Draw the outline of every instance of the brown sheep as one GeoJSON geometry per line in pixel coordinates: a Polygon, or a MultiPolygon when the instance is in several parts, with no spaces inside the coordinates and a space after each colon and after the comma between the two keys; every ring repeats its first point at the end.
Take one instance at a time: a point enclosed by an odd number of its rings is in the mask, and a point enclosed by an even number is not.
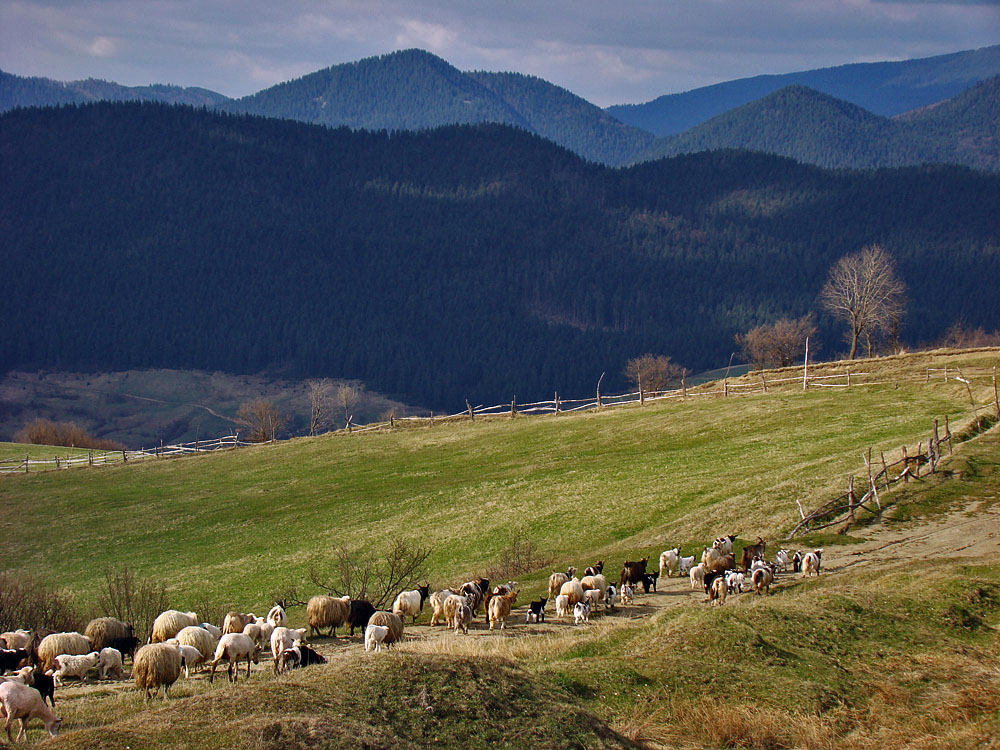
{"type": "Polygon", "coordinates": [[[371,617],[368,624],[388,627],[389,631],[384,641],[385,646],[402,640],[404,629],[403,619],[391,612],[383,611],[376,611],[371,617]]]}
{"type": "Polygon", "coordinates": [[[132,676],[138,688],[143,689],[147,700],[151,697],[149,691],[158,692],[161,685],[164,689],[164,698],[168,697],[169,688],[179,679],[182,668],[182,662],[180,652],[175,646],[164,643],[157,643],[144,646],[135,654],[132,676]]]}
{"type": "Polygon", "coordinates": [[[84,655],[93,651],[90,641],[87,637],[77,632],[69,633],[55,633],[45,636],[38,645],[37,655],[39,664],[43,671],[55,670],[57,666],[55,660],[58,655],[84,655]]]}
{"type": "Polygon", "coordinates": [[[90,621],[86,627],[84,634],[91,641],[93,650],[100,652],[103,648],[110,646],[115,639],[128,638],[134,635],[132,626],[126,624],[112,617],[100,617],[90,621]]]}
{"type": "Polygon", "coordinates": [[[329,635],[336,636],[336,628],[347,623],[350,617],[351,603],[349,596],[338,598],[325,595],[318,595],[312,597],[307,604],[307,620],[310,627],[310,634],[321,635],[321,628],[329,628],[329,635]]]}

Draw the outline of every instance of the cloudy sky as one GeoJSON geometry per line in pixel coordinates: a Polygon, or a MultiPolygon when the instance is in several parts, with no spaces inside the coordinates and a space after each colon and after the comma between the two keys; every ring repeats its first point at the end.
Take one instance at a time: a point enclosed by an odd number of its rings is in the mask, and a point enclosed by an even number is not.
{"type": "Polygon", "coordinates": [[[1000,0],[601,0],[105,0],[0,0],[0,69],[23,76],[39,75],[62,80],[96,77],[131,85],[163,83],[205,87],[230,96],[241,96],[324,67],[410,47],[425,48],[461,68],[530,73],[552,81],[600,105],[640,101],[713,83],[763,73],[781,73],[846,63],[923,57],[1000,43],[1000,0]]]}

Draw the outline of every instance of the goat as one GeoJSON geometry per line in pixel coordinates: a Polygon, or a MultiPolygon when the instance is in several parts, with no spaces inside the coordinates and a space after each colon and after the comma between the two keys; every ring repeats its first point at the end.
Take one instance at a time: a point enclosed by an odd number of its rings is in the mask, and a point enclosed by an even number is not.
{"type": "Polygon", "coordinates": [[[545,607],[548,600],[547,597],[543,597],[538,600],[534,600],[529,603],[529,608],[526,615],[526,623],[530,623],[533,619],[536,623],[545,621],[545,607]]]}
{"type": "Polygon", "coordinates": [[[646,566],[649,558],[647,556],[636,562],[630,561],[625,562],[621,573],[619,585],[622,587],[627,584],[633,586],[641,583],[644,575],[646,574],[646,566]]]}

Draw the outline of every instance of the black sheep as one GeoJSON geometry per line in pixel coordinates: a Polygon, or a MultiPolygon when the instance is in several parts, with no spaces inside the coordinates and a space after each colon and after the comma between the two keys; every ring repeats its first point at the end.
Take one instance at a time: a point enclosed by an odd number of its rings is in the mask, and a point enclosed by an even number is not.
{"type": "Polygon", "coordinates": [[[355,628],[366,628],[369,620],[376,610],[374,606],[367,600],[351,600],[350,612],[348,618],[348,623],[350,626],[350,635],[354,635],[355,628]]]}

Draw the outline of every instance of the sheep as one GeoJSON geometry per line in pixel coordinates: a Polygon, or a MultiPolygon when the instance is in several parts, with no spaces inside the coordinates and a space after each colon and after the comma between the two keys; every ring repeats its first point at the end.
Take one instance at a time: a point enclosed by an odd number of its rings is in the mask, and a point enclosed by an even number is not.
{"type": "Polygon", "coordinates": [[[143,646],[137,651],[135,656],[132,675],[137,687],[145,691],[146,700],[150,700],[150,691],[158,692],[160,687],[164,687],[164,698],[168,697],[169,689],[179,678],[182,666],[181,654],[175,646],[162,642],[143,646]]]}
{"type": "Polygon", "coordinates": [[[229,611],[226,615],[223,622],[222,631],[222,635],[233,633],[242,633],[247,624],[255,623],[255,618],[251,619],[252,616],[233,611],[229,611]]]}
{"type": "Polygon", "coordinates": [[[194,647],[204,656],[213,654],[217,641],[210,632],[198,626],[188,626],[177,633],[176,639],[179,644],[194,647]]]}
{"type": "Polygon", "coordinates": [[[453,619],[453,624],[456,636],[462,630],[467,635],[469,631],[469,627],[472,621],[472,611],[469,606],[465,605],[458,608],[453,619]]]}
{"type": "Polygon", "coordinates": [[[479,606],[484,604],[486,595],[489,591],[489,579],[481,577],[465,583],[459,589],[458,594],[467,597],[469,605],[472,609],[474,614],[479,606]]]}
{"type": "Polygon", "coordinates": [[[762,567],[753,571],[752,576],[752,580],[755,591],[759,595],[769,593],[770,586],[773,581],[773,573],[768,567],[762,567]]]}
{"type": "Polygon", "coordinates": [[[442,606],[447,623],[452,623],[454,619],[455,613],[460,607],[468,605],[474,610],[473,601],[467,596],[463,596],[456,594],[450,594],[444,601],[442,606]]]}
{"type": "Polygon", "coordinates": [[[20,629],[15,631],[10,631],[0,634],[0,637],[6,644],[5,648],[10,650],[19,649],[26,649],[33,633],[29,630],[20,629]]]}
{"type": "Polygon", "coordinates": [[[387,611],[376,611],[369,620],[369,624],[373,624],[387,627],[389,631],[384,641],[385,645],[390,645],[403,639],[404,625],[403,621],[399,616],[387,611]]]}
{"type": "Polygon", "coordinates": [[[440,622],[447,623],[451,621],[445,616],[444,607],[444,601],[454,593],[449,589],[446,589],[432,593],[429,598],[432,609],[432,613],[430,625],[434,626],[440,622]]]}
{"type": "Polygon", "coordinates": [[[90,640],[93,650],[100,652],[104,648],[110,645],[112,640],[134,636],[133,627],[111,617],[100,617],[90,621],[84,631],[84,635],[90,640]]]}
{"type": "Polygon", "coordinates": [[[621,586],[621,603],[624,605],[628,605],[633,603],[634,591],[633,587],[626,583],[621,586]]]}
{"type": "Polygon", "coordinates": [[[369,601],[362,599],[350,601],[350,612],[348,618],[348,623],[350,626],[350,634],[353,638],[355,628],[365,628],[372,614],[376,611],[374,606],[369,601]]]}
{"type": "Polygon", "coordinates": [[[211,634],[213,638],[214,642],[216,642],[222,637],[222,631],[219,627],[207,622],[204,622],[197,625],[211,634]]]}
{"type": "Polygon", "coordinates": [[[531,622],[533,618],[536,623],[545,621],[545,607],[548,600],[547,597],[543,597],[538,600],[534,600],[529,603],[529,607],[526,616],[526,624],[531,622]]]}
{"type": "Polygon", "coordinates": [[[584,576],[594,576],[599,575],[602,573],[604,565],[604,560],[599,560],[595,566],[587,567],[584,572],[584,576]]]}
{"type": "Polygon", "coordinates": [[[748,571],[754,558],[759,556],[763,559],[766,549],[766,541],[762,538],[758,536],[758,540],[756,544],[747,546],[743,548],[740,567],[748,571]]]}
{"type": "Polygon", "coordinates": [[[56,715],[52,709],[44,704],[44,700],[38,691],[18,681],[8,681],[0,685],[0,712],[5,718],[5,727],[9,742],[13,742],[11,730],[14,720],[20,721],[20,730],[17,736],[18,741],[26,737],[27,723],[34,718],[41,719],[47,732],[53,737],[59,734],[62,718],[56,715]]]}
{"type": "Polygon", "coordinates": [[[190,667],[207,662],[207,655],[194,646],[179,643],[177,639],[169,639],[166,643],[178,649],[181,656],[182,665],[186,679],[190,678],[190,667]]]}
{"type": "Polygon", "coordinates": [[[579,580],[574,577],[562,585],[559,591],[559,595],[567,595],[570,599],[570,603],[574,605],[583,600],[584,590],[579,580]]]}
{"type": "Polygon", "coordinates": [[[119,680],[124,674],[124,670],[121,652],[111,647],[105,647],[100,650],[98,663],[99,667],[99,678],[102,680],[107,678],[109,674],[119,680]]]}
{"type": "Polygon", "coordinates": [[[296,629],[292,629],[285,627],[278,627],[272,632],[270,642],[275,671],[277,671],[277,661],[281,653],[285,650],[291,648],[295,641],[306,639],[307,628],[296,629]]]}
{"type": "Polygon", "coordinates": [[[85,655],[77,655],[61,654],[55,658],[56,668],[52,675],[56,686],[61,686],[65,677],[75,677],[85,680],[86,674],[91,668],[97,665],[100,659],[100,652],[92,652],[85,655]]]}
{"type": "Polygon", "coordinates": [[[582,589],[586,591],[593,589],[599,590],[603,594],[609,584],[607,578],[600,574],[585,576],[580,582],[582,589]]]}
{"type": "Polygon", "coordinates": [[[90,653],[93,649],[90,640],[78,632],[52,633],[44,637],[38,645],[37,652],[38,663],[45,672],[56,669],[56,657],[60,655],[81,655],[90,653]]]}
{"type": "Polygon", "coordinates": [[[688,574],[694,565],[695,556],[692,556],[685,557],[680,557],[678,562],[679,574],[684,575],[688,574]]]}
{"type": "Polygon", "coordinates": [[[321,628],[329,628],[328,634],[336,638],[336,628],[348,622],[350,612],[351,601],[349,596],[335,597],[324,595],[318,595],[310,598],[307,604],[307,619],[310,629],[310,636],[314,631],[317,636],[321,634],[321,628]]]}
{"type": "Polygon", "coordinates": [[[365,632],[364,647],[365,651],[368,652],[373,650],[377,652],[381,650],[382,646],[389,634],[389,627],[370,624],[366,628],[365,632]]]}
{"type": "Polygon", "coordinates": [[[513,604],[516,600],[517,594],[517,590],[506,593],[497,595],[491,599],[488,612],[489,618],[489,625],[491,632],[494,628],[494,625],[499,621],[501,630],[505,630],[505,626],[513,604]]]}
{"type": "Polygon", "coordinates": [[[517,581],[509,581],[505,584],[499,584],[489,593],[484,597],[484,611],[488,613],[490,602],[495,596],[507,594],[513,591],[517,590],[517,581]]]}
{"type": "Polygon", "coordinates": [[[293,647],[298,649],[301,655],[299,666],[306,667],[315,664],[323,664],[327,663],[327,659],[307,645],[298,640],[293,643],[293,647]]]}
{"type": "Polygon", "coordinates": [[[273,628],[278,627],[285,627],[287,623],[287,617],[285,609],[277,603],[268,613],[266,620],[273,628]]]}
{"type": "Polygon", "coordinates": [[[422,611],[425,601],[429,594],[429,584],[425,584],[415,590],[405,591],[401,592],[396,598],[392,606],[392,612],[403,618],[407,616],[411,616],[414,623],[419,615],[422,611]]]}
{"type": "Polygon", "coordinates": [[[584,601],[593,609],[597,607],[604,597],[603,592],[597,589],[593,589],[585,591],[584,601]]]}
{"type": "Polygon", "coordinates": [[[690,573],[691,589],[703,588],[706,571],[706,567],[704,563],[699,563],[698,565],[691,568],[690,573]]]}
{"type": "Polygon", "coordinates": [[[720,553],[712,557],[706,565],[707,572],[722,572],[733,568],[735,564],[735,557],[731,554],[724,554],[720,553]]]}
{"type": "Polygon", "coordinates": [[[15,649],[0,649],[0,674],[2,674],[7,670],[16,670],[23,666],[25,662],[29,660],[29,653],[23,648],[15,649]]]}
{"type": "Polygon", "coordinates": [[[246,658],[247,666],[247,680],[251,676],[251,662],[259,663],[261,651],[261,647],[249,636],[242,633],[224,633],[216,648],[213,661],[211,663],[210,683],[214,682],[214,673],[219,662],[224,659],[227,661],[227,672],[230,682],[238,682],[239,662],[246,658]]]}
{"type": "Polygon", "coordinates": [[[578,625],[582,622],[589,622],[591,607],[589,603],[585,601],[575,604],[574,609],[574,624],[578,625]]]}
{"type": "Polygon", "coordinates": [[[574,577],[576,572],[576,567],[569,567],[566,573],[557,572],[553,572],[549,579],[549,583],[548,598],[552,598],[558,595],[563,585],[574,577]]]}
{"type": "Polygon", "coordinates": [[[25,666],[19,670],[16,674],[20,681],[38,691],[44,700],[48,698],[54,709],[54,680],[52,676],[44,673],[40,668],[29,666],[25,666]]]}
{"type": "Polygon", "coordinates": [[[679,547],[665,551],[660,555],[659,568],[661,576],[665,575],[670,578],[678,564],[679,558],[679,547]]]}
{"type": "MultiPolygon", "coordinates": [[[[274,667],[274,671],[279,674],[283,673],[300,666],[302,657],[300,646],[293,645],[293,647],[283,650],[275,661],[274,667]]],[[[300,641],[295,641],[295,644],[300,644],[300,641]]]]}
{"type": "Polygon", "coordinates": [[[251,637],[258,645],[262,645],[268,643],[274,628],[271,624],[264,621],[259,620],[254,623],[249,623],[243,628],[243,633],[251,637]]]}
{"type": "Polygon", "coordinates": [[[175,636],[182,628],[198,624],[197,615],[193,612],[182,612],[175,610],[167,610],[158,615],[153,624],[151,639],[151,644],[160,643],[175,636]]]}
{"type": "Polygon", "coordinates": [[[725,577],[720,575],[713,580],[710,587],[709,598],[713,606],[724,604],[727,594],[727,589],[725,577]]]}
{"type": "Polygon", "coordinates": [[[723,556],[723,554],[718,548],[712,547],[707,547],[703,552],[701,559],[701,563],[705,565],[706,569],[709,569],[712,564],[723,556]]]}
{"type": "Polygon", "coordinates": [[[555,601],[556,611],[556,617],[559,618],[566,617],[570,615],[572,604],[569,597],[570,596],[562,595],[557,596],[555,601]]]}
{"type": "Polygon", "coordinates": [[[820,576],[821,558],[824,549],[820,548],[804,555],[802,559],[802,577],[808,577],[811,573],[820,576]]]}

